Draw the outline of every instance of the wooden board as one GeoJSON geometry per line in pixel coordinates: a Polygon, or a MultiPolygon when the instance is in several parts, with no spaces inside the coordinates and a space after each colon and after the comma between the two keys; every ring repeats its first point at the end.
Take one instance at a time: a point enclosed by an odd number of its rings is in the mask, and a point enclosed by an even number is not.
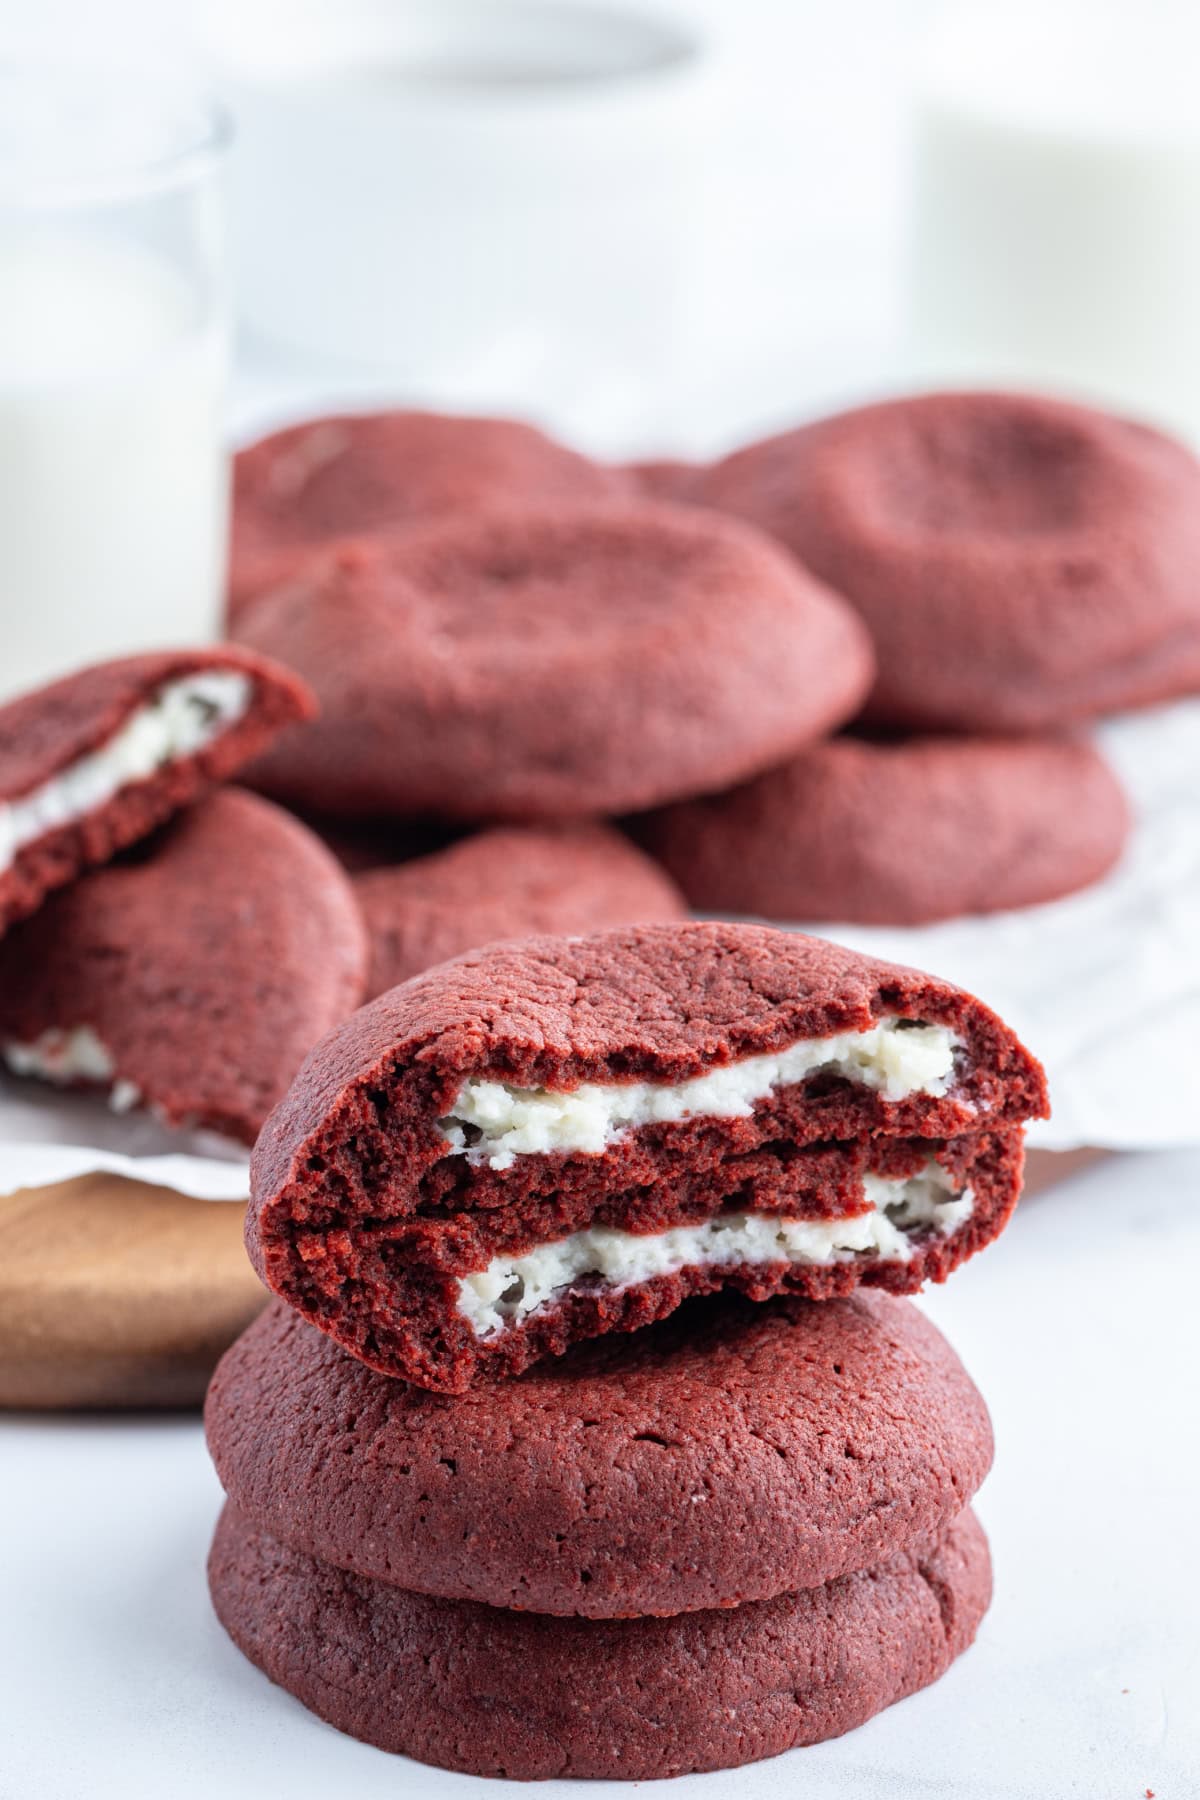
{"type": "Polygon", "coordinates": [[[0,1198],[0,1406],[51,1408],[197,1407],[219,1356],[268,1300],[246,1257],[243,1241],[244,1206],[236,1203],[202,1201],[104,1173],[0,1198]]]}
{"type": "Polygon", "coordinates": [[[1073,1176],[1116,1153],[1092,1147],[1085,1147],[1069,1151],[1061,1152],[1034,1149],[1027,1152],[1023,1196],[1030,1197],[1073,1176]]]}
{"type": "MultiPolygon", "coordinates": [[[[244,1208],[235,1203],[199,1201],[123,1178],[100,1174],[0,1198],[0,1406],[28,1408],[198,1407],[216,1360],[268,1300],[247,1259],[242,1239],[244,1208]]],[[[1066,1153],[1030,1152],[1025,1192],[1032,1195],[1080,1171],[1106,1154],[1095,1149],[1066,1153]]]]}

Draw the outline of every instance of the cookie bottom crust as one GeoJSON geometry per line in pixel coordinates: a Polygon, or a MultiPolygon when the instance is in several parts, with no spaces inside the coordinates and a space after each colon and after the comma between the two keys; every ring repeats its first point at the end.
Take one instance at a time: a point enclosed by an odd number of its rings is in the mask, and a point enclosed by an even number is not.
{"type": "Polygon", "coordinates": [[[736,1766],[842,1734],[938,1678],[973,1639],[992,1595],[987,1539],[970,1509],[963,1511],[938,1541],[824,1586],[720,1611],[612,1621],[559,1618],[423,1596],[348,1573],[283,1545],[228,1505],[220,1518],[208,1563],[216,1614],[238,1648],[274,1681],[335,1727],[377,1747],[462,1773],[522,1779],[561,1777],[641,1780],[736,1766]]]}

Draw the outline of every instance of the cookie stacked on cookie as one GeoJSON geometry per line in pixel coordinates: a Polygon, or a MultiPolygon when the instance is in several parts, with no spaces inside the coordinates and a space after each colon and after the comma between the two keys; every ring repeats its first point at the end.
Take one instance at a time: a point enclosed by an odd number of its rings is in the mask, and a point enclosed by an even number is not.
{"type": "Polygon", "coordinates": [[[1079,730],[1098,716],[1200,692],[1200,465],[1191,450],[1148,427],[1083,406],[1021,394],[947,392],[870,405],[750,444],[711,466],[648,468],[642,485],[667,483],[674,498],[753,522],[852,605],[869,629],[876,657],[876,680],[851,731],[723,794],[676,804],[639,822],[639,834],[699,907],[787,918],[906,924],[1050,901],[1101,878],[1119,858],[1130,823],[1120,784],[1079,730]]]}
{"type": "Polygon", "coordinates": [[[212,1548],[209,1579],[218,1616],[240,1650],[332,1725],[383,1748],[474,1775],[643,1779],[741,1764],[841,1733],[937,1678],[972,1639],[990,1598],[989,1550],[968,1502],[991,1462],[991,1433],[985,1406],[947,1345],[911,1303],[864,1296],[842,1301],[698,1302],[634,1337],[602,1339],[514,1379],[485,1383],[452,1400],[373,1373],[279,1305],[267,1311],[226,1356],[211,1386],[206,1415],[211,1449],[229,1497],[212,1548]]]}
{"type": "Polygon", "coordinates": [[[257,762],[251,778],[268,795],[313,816],[356,858],[367,826],[393,870],[363,883],[378,988],[497,936],[685,916],[686,900],[629,842],[595,821],[745,780],[819,739],[858,710],[874,676],[868,634],[851,609],[751,526],[649,501],[633,480],[514,422],[400,412],[319,420],[272,435],[236,459],[230,631],[306,674],[321,700],[321,718],[288,735],[257,762]],[[436,859],[406,854],[396,823],[453,834],[481,826],[498,827],[436,859]]]}
{"type": "Polygon", "coordinates": [[[908,924],[1049,902],[1102,878],[1119,859],[1131,822],[1119,782],[1079,729],[1098,715],[1200,689],[1200,466],[1190,451],[1145,428],[1078,405],[1013,394],[933,394],[858,409],[748,446],[711,465],[661,462],[606,469],[522,424],[403,412],[315,421],[263,440],[237,459],[231,629],[241,640],[298,668],[320,693],[323,719],[289,734],[258,762],[252,778],[277,799],[341,818],[431,819],[456,828],[621,816],[699,910],[780,918],[908,924]]]}
{"type": "Polygon", "coordinates": [[[990,1592],[986,1545],[966,1507],[992,1455],[986,1409],[947,1346],[904,1299],[998,1235],[1018,1197],[1024,1120],[1046,1111],[1043,1072],[994,1013],[950,984],[767,928],[688,924],[499,945],[440,966],[376,1000],[318,1045],[257,1143],[247,1240],[257,1267],[281,1299],[227,1356],[209,1393],[209,1441],[229,1498],[210,1562],[216,1609],[245,1653],[318,1712],[370,1742],[470,1772],[645,1777],[743,1762],[842,1731],[940,1674],[972,1637],[990,1592]]]}
{"type": "Polygon", "coordinates": [[[313,718],[315,698],[291,671],[243,649],[224,646],[146,654],[86,668],[0,707],[0,1063],[14,1074],[105,1093],[116,1111],[145,1108],[170,1127],[203,1127],[250,1145],[312,1044],[364,998],[368,945],[351,883],[328,851],[302,823],[265,799],[223,785],[288,727],[313,718]]]}

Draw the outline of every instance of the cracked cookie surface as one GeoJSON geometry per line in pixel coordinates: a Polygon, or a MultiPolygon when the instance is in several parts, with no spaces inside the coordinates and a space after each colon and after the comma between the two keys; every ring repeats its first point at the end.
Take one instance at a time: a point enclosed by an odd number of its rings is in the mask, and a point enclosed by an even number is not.
{"type": "Polygon", "coordinates": [[[670,1318],[633,1335],[595,1340],[511,1380],[485,1382],[459,1397],[435,1395],[373,1373],[276,1303],[227,1352],[214,1377],[205,1411],[209,1446],[224,1488],[239,1512],[282,1542],[362,1575],[438,1596],[594,1619],[717,1608],[809,1587],[876,1564],[945,1529],[972,1496],[991,1464],[992,1436],[986,1406],[950,1346],[912,1303],[876,1293],[820,1303],[785,1298],[756,1305],[731,1294],[692,1301],[670,1318]]]}

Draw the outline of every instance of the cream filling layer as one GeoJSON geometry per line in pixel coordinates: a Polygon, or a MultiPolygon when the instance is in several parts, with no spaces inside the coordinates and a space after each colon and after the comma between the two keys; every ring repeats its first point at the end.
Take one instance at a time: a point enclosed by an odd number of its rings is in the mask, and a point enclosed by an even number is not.
{"type": "Polygon", "coordinates": [[[113,1111],[123,1113],[139,1105],[142,1097],[136,1084],[117,1077],[115,1063],[107,1047],[89,1025],[66,1029],[50,1028],[31,1043],[9,1042],[0,1046],[0,1053],[9,1069],[18,1076],[38,1078],[59,1086],[92,1085],[109,1087],[109,1104],[113,1111]]]}
{"type": "Polygon", "coordinates": [[[614,1291],[692,1266],[705,1267],[778,1263],[823,1266],[869,1255],[898,1262],[911,1260],[915,1236],[949,1236],[970,1218],[974,1200],[970,1187],[954,1194],[951,1175],[932,1160],[918,1175],[902,1179],[864,1175],[864,1192],[872,1210],[852,1217],[798,1220],[767,1214],[740,1212],[720,1214],[700,1224],[673,1227],[659,1233],[639,1234],[608,1227],[586,1229],[517,1257],[495,1257],[483,1271],[458,1279],[457,1309],[480,1338],[520,1323],[561,1296],[582,1278],[598,1279],[614,1291]]]}
{"type": "Polygon", "coordinates": [[[245,673],[235,670],[200,671],[163,686],[151,701],[135,711],[108,741],[27,794],[0,804],[0,872],[12,865],[21,850],[44,835],[77,820],[113,799],[125,787],[147,778],[169,762],[196,753],[247,712],[253,685],[245,673]]]}
{"type": "Polygon", "coordinates": [[[680,1083],[586,1083],[569,1090],[523,1089],[500,1082],[469,1077],[440,1125],[451,1154],[465,1154],[470,1162],[501,1170],[511,1167],[519,1155],[559,1152],[603,1153],[627,1131],[653,1123],[675,1122],[698,1117],[728,1118],[748,1116],[757,1102],[820,1071],[872,1088],[891,1102],[915,1095],[943,1096],[951,1086],[960,1039],[945,1026],[889,1017],[868,1031],[800,1040],[778,1052],[744,1058],[680,1083]]]}

